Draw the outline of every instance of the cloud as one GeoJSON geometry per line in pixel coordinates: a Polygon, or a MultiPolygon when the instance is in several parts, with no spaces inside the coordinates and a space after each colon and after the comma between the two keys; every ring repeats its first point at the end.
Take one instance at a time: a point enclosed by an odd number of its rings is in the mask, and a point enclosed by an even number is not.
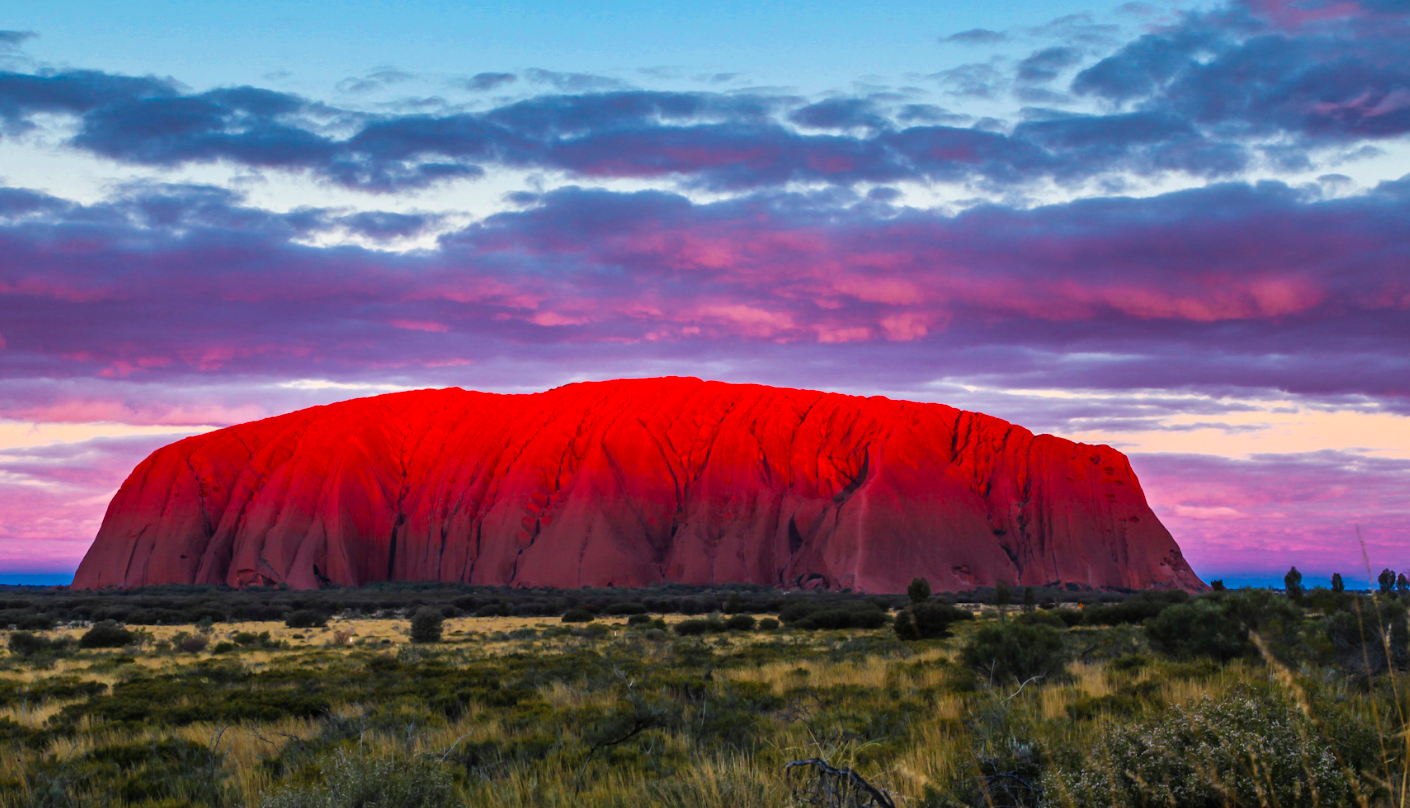
{"type": "Polygon", "coordinates": [[[406,214],[377,211],[368,211],[342,217],[337,221],[350,230],[370,238],[383,239],[406,238],[420,234],[440,221],[443,217],[427,214],[406,214]]]}
{"type": "Polygon", "coordinates": [[[859,98],[832,98],[810,104],[795,110],[789,114],[789,121],[808,128],[837,130],[866,129],[878,130],[888,127],[889,123],[879,112],[871,100],[859,98]]]}
{"type": "Polygon", "coordinates": [[[774,359],[806,366],[816,356],[849,357],[859,384],[890,378],[914,387],[920,380],[959,375],[997,387],[1281,391],[1309,397],[1362,396],[1410,410],[1410,362],[1403,350],[1410,291],[1402,267],[1409,183],[1392,183],[1364,196],[1325,198],[1275,183],[1223,185],[1150,197],[1095,199],[1024,210],[987,206],[953,215],[895,208],[883,198],[828,194],[757,194],[705,204],[659,190],[630,193],[564,188],[440,237],[437,248],[404,254],[307,244],[313,234],[345,228],[382,240],[420,234],[438,222],[429,215],[299,210],[278,214],[247,207],[229,191],[189,186],[135,186],[105,204],[85,206],[42,199],[41,211],[0,226],[0,319],[6,323],[0,374],[11,380],[54,378],[124,379],[138,383],[257,374],[356,381],[368,374],[428,373],[463,362],[614,361],[615,349],[682,360],[780,345],[774,359]],[[885,348],[889,369],[870,368],[867,353],[885,348]]]}
{"type": "Polygon", "coordinates": [[[349,77],[338,82],[336,88],[339,92],[348,93],[367,93],[382,90],[395,85],[407,82],[415,78],[413,74],[393,68],[383,68],[372,72],[360,77],[349,77]]]}
{"type": "Polygon", "coordinates": [[[1026,83],[1045,83],[1054,80],[1063,70],[1079,63],[1082,55],[1080,50],[1067,46],[1053,46],[1038,51],[1020,61],[1017,66],[1017,80],[1026,83]]]}
{"type": "Polygon", "coordinates": [[[1400,52],[1410,28],[1410,14],[1381,14],[1358,4],[1298,6],[1269,3],[1188,15],[1168,28],[1141,36],[1075,76],[1072,91],[1118,104],[1132,104],[1178,116],[1226,137],[1248,137],[1286,134],[1311,144],[1397,137],[1410,130],[1410,70],[1400,52]]]}
{"type": "Polygon", "coordinates": [[[124,438],[102,438],[23,449],[0,449],[0,568],[8,570],[27,569],[74,569],[95,535],[110,497],[140,458],[185,433],[124,438]]]}
{"type": "MultiPolygon", "coordinates": [[[[1080,14],[1058,19],[1029,33],[1060,40],[1011,65],[1001,60],[960,65],[930,76],[951,97],[1066,105],[1073,98],[1056,82],[1090,51],[1107,54],[1078,72],[1067,91],[1110,107],[1100,114],[959,129],[971,118],[891,94],[838,94],[814,102],[767,90],[685,93],[635,89],[611,77],[534,69],[521,74],[533,94],[479,112],[371,112],[330,107],[295,95],[254,87],[228,87],[189,93],[172,79],[123,76],[94,71],[0,72],[0,124],[12,134],[34,126],[38,114],[70,115],[78,120],[70,146],[123,163],[163,167],[222,162],[255,169],[307,173],[329,183],[373,193],[390,193],[479,178],[498,168],[556,171],[585,178],[659,179],[712,190],[742,191],[802,183],[974,182],[994,193],[1019,194],[1048,180],[1070,185],[1098,179],[1119,185],[1125,174],[1217,177],[1241,175],[1258,161],[1298,172],[1316,167],[1319,148],[1327,160],[1354,159],[1375,141],[1402,136],[1410,127],[1410,68],[1400,54],[1410,27],[1406,15],[1373,6],[1257,3],[1186,14],[1125,42],[1113,40],[1117,29],[1080,14]]],[[[410,75],[387,67],[344,84],[352,94],[405,81],[410,75]]],[[[482,73],[464,81],[467,89],[485,91],[519,80],[514,73],[482,73]]],[[[976,28],[946,41],[992,41],[998,34],[976,28]]]]}
{"type": "Polygon", "coordinates": [[[6,30],[0,30],[0,52],[9,51],[17,48],[25,42],[37,36],[34,32],[30,31],[6,30]]]}
{"type": "Polygon", "coordinates": [[[939,38],[940,44],[982,45],[990,45],[1002,43],[1009,39],[1008,35],[1001,32],[980,28],[974,28],[939,38]]]}
{"type": "Polygon", "coordinates": [[[476,92],[485,92],[515,82],[518,78],[515,74],[500,72],[481,72],[462,82],[465,89],[476,92]]]}
{"type": "MultiPolygon", "coordinates": [[[[1300,171],[1316,168],[1320,148],[1326,160],[1357,159],[1373,141],[1401,136],[1410,128],[1410,71],[1400,54],[1406,20],[1379,10],[1329,6],[1293,15],[1284,6],[1262,5],[1188,14],[1123,43],[1111,43],[1112,28],[1079,15],[1055,20],[1035,33],[1060,39],[1012,65],[1002,60],[964,64],[931,76],[947,95],[963,99],[1019,98],[1029,103],[1066,105],[1075,95],[1106,106],[1100,114],[1054,115],[1011,125],[990,119],[963,129],[971,118],[894,94],[843,93],[812,101],[765,90],[674,92],[632,88],[613,78],[533,69],[521,74],[534,93],[478,112],[371,112],[330,107],[292,94],[247,86],[187,93],[173,79],[121,76],[94,71],[0,73],[0,121],[9,132],[24,131],[44,113],[74,116],[77,126],[69,145],[115,161],[167,168],[217,161],[259,170],[307,173],[325,182],[373,193],[392,193],[481,178],[500,168],[561,172],[571,177],[657,180],[710,190],[738,192],[808,183],[840,187],[905,181],[975,183],[992,194],[1020,195],[1047,182],[1070,186],[1098,179],[1118,188],[1128,175],[1232,177],[1260,164],[1300,171]],[[1094,50],[1108,54],[1081,70],[1064,90],[1058,79],[1094,50]]],[[[383,68],[344,87],[355,93],[408,79],[401,71],[383,68]]],[[[467,80],[467,89],[488,90],[519,79],[511,73],[481,73],[467,80]]]]}
{"type": "Polygon", "coordinates": [[[1176,538],[1193,567],[1207,578],[1232,574],[1281,576],[1291,565],[1322,578],[1339,571],[1353,587],[1367,579],[1357,531],[1359,527],[1373,569],[1403,565],[1404,536],[1410,531],[1410,499],[1404,482],[1410,477],[1410,461],[1373,458],[1339,450],[1296,454],[1262,454],[1244,460],[1203,455],[1132,455],[1132,462],[1155,511],[1176,538]]]}
{"type": "Polygon", "coordinates": [[[628,85],[623,81],[608,77],[581,73],[552,71],[541,69],[531,69],[524,71],[524,78],[532,83],[548,85],[559,91],[568,92],[586,92],[625,89],[628,85]]]}

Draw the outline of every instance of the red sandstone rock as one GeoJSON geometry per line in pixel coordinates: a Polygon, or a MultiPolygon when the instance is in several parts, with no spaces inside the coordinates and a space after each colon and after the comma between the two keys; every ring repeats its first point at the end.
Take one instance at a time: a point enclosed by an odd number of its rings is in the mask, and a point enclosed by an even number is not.
{"type": "Polygon", "coordinates": [[[247,585],[282,582],[300,588],[401,579],[540,586],[641,586],[659,582],[805,584],[899,593],[916,576],[926,576],[937,589],[1065,583],[1127,588],[1203,586],[1150,508],[1124,454],[1031,432],[998,419],[945,406],[672,377],[576,384],[533,395],[496,395],[452,389],[397,393],[318,407],[185,439],[155,452],[136,468],[113,499],[99,533],[75,575],[75,588],[183,583],[247,585]]]}

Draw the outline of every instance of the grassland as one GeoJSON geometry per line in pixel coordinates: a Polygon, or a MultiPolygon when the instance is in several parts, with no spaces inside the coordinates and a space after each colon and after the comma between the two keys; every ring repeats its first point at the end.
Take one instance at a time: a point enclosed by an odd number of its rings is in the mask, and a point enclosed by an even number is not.
{"type": "Polygon", "coordinates": [[[295,629],[278,620],[141,627],[123,648],[81,648],[87,623],[22,634],[45,642],[0,659],[0,806],[655,806],[868,805],[866,794],[792,761],[815,759],[853,771],[899,806],[1406,806],[1406,611],[1397,596],[1312,595],[1296,605],[1272,593],[1223,593],[1188,602],[1173,599],[1090,620],[1101,608],[980,609],[978,619],[953,622],[946,637],[903,642],[891,627],[804,630],[797,615],[778,628],[677,633],[687,615],[605,616],[571,625],[553,616],[448,617],[439,642],[410,643],[408,616],[334,615],[324,627],[295,629]]]}

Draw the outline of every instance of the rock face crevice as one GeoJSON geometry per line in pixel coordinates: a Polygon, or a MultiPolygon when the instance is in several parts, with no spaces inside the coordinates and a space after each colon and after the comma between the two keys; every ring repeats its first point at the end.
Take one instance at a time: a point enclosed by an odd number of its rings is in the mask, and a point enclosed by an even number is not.
{"type": "Polygon", "coordinates": [[[895,593],[922,574],[938,589],[1069,583],[1098,587],[1204,587],[1150,508],[1126,457],[1116,450],[1031,433],[999,419],[937,405],[673,377],[576,384],[530,395],[498,395],[451,389],[397,393],[317,407],[185,439],[158,450],[137,466],[113,499],[97,537],[75,575],[75,588],[185,583],[218,584],[357,585],[391,579],[530,586],[643,586],[658,582],[811,585],[895,593]]]}

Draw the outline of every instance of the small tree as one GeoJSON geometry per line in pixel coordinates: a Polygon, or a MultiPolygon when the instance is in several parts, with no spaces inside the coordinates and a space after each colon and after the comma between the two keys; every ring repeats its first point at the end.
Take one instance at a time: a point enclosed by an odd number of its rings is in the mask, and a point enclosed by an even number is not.
{"type": "Polygon", "coordinates": [[[1378,581],[1380,592],[1384,594],[1388,594],[1393,590],[1396,580],[1396,575],[1391,569],[1383,569],[1378,577],[1378,581]]]}
{"type": "Polygon", "coordinates": [[[1211,591],[1220,592],[1227,591],[1227,587],[1222,579],[1215,579],[1210,582],[1211,591]]]}
{"type": "Polygon", "coordinates": [[[930,582],[925,577],[915,577],[908,587],[907,593],[911,603],[916,604],[922,603],[928,600],[932,594],[932,588],[930,582]]]}
{"type": "Polygon", "coordinates": [[[1331,580],[1331,588],[1333,592],[1339,594],[1345,592],[1345,587],[1343,579],[1340,573],[1333,573],[1331,580]]]}
{"type": "Polygon", "coordinates": [[[432,643],[441,641],[444,621],[444,617],[440,610],[430,607],[423,606],[415,612],[411,619],[409,635],[412,643],[432,643]]]}
{"type": "Polygon", "coordinates": [[[1410,591],[1410,579],[1407,579],[1406,573],[1400,573],[1397,579],[1396,586],[1397,590],[1403,593],[1409,591],[1410,591]]]}
{"type": "Polygon", "coordinates": [[[1294,565],[1284,577],[1285,586],[1285,590],[1288,597],[1295,602],[1300,602],[1304,592],[1302,582],[1303,576],[1294,565]]]}
{"type": "Polygon", "coordinates": [[[1036,591],[1031,587],[1025,587],[1023,597],[1023,610],[1026,612],[1031,612],[1036,608],[1037,602],[1036,591]]]}
{"type": "Polygon", "coordinates": [[[1005,618],[1005,611],[1011,600],[1012,591],[1008,583],[1003,580],[996,581],[994,596],[994,602],[999,612],[1001,620],[1005,618]]]}

